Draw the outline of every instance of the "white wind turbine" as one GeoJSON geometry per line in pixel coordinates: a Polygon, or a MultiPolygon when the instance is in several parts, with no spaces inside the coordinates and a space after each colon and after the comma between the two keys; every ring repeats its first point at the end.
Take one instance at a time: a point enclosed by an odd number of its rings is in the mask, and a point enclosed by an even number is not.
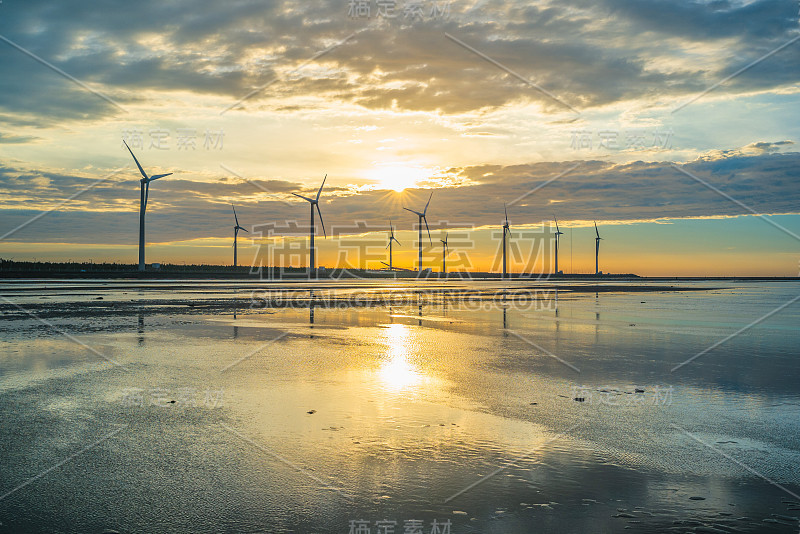
{"type": "Polygon", "coordinates": [[[399,241],[395,238],[394,234],[393,227],[390,219],[390,232],[389,241],[386,248],[390,249],[389,250],[389,265],[388,263],[389,270],[393,270],[392,256],[393,248],[393,242],[397,242],[398,244],[402,246],[399,241]]]}
{"type": "Polygon", "coordinates": [[[418,221],[418,271],[422,272],[422,235],[421,231],[423,219],[429,236],[429,241],[432,246],[432,242],[426,216],[427,210],[431,200],[433,192],[432,192],[423,212],[418,212],[405,207],[402,208],[417,215],[419,220],[418,221]]]}
{"type": "Polygon", "coordinates": [[[148,177],[127,143],[123,140],[124,144],[128,149],[134,160],[143,178],[140,181],[141,194],[140,198],[139,235],[139,260],[138,271],[145,271],[145,215],[147,202],[149,194],[149,183],[156,180],[170,175],[174,173],[167,173],[148,177]]]}
{"type": "Polygon", "coordinates": [[[446,258],[448,254],[449,250],[448,243],[448,238],[449,234],[445,234],[445,239],[439,239],[443,245],[442,269],[442,274],[446,276],[447,271],[446,270],[446,258]]]}
{"type": "Polygon", "coordinates": [[[555,237],[556,235],[555,252],[555,274],[559,274],[558,261],[559,250],[560,240],[560,235],[562,235],[565,233],[560,232],[557,221],[557,219],[554,215],[554,219],[556,226],[556,230],[555,237]]]}
{"type": "Polygon", "coordinates": [[[291,193],[294,195],[309,202],[311,211],[310,218],[310,240],[309,244],[310,248],[310,266],[309,277],[316,277],[315,248],[314,240],[315,236],[315,231],[314,208],[316,207],[325,237],[327,237],[322,216],[319,207],[319,199],[327,177],[327,173],[314,199],[303,196],[296,193],[291,193]]]}
{"type": "Polygon", "coordinates": [[[596,222],[595,220],[594,226],[595,224],[596,234],[596,267],[595,274],[598,275],[599,273],[598,263],[599,257],[599,253],[600,241],[603,239],[599,236],[599,232],[597,228],[596,222]]]}
{"type": "Polygon", "coordinates": [[[503,224],[502,247],[502,277],[505,279],[507,276],[507,234],[510,238],[510,228],[508,219],[507,214],[507,209],[504,203],[505,223],[503,224]]]}
{"type": "Polygon", "coordinates": [[[234,236],[234,241],[233,245],[234,251],[234,256],[233,265],[235,269],[237,266],[237,250],[238,252],[237,241],[239,229],[249,233],[249,231],[239,225],[237,215],[235,211],[235,207],[232,205],[233,211],[235,217],[234,236]]]}

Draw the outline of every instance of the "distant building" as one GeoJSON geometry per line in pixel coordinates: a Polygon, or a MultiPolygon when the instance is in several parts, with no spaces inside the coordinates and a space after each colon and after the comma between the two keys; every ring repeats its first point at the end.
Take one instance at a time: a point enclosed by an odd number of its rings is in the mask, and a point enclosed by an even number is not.
{"type": "Polygon", "coordinates": [[[161,266],[161,264],[159,263],[152,263],[151,267],[152,267],[153,270],[160,270],[161,266]]]}

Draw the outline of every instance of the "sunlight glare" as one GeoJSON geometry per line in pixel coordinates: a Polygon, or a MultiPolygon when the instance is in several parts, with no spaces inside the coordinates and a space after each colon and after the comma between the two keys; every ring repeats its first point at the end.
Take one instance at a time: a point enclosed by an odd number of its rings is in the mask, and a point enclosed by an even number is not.
{"type": "Polygon", "coordinates": [[[417,386],[424,380],[424,376],[408,361],[409,337],[408,327],[401,324],[392,324],[387,328],[386,341],[388,347],[387,360],[382,363],[379,372],[380,379],[389,390],[398,391],[417,386]]]}
{"type": "Polygon", "coordinates": [[[368,174],[369,178],[377,182],[379,186],[384,189],[390,189],[396,192],[400,192],[407,188],[415,187],[417,183],[425,179],[429,174],[427,170],[418,167],[388,164],[379,166],[371,170],[368,174]]]}

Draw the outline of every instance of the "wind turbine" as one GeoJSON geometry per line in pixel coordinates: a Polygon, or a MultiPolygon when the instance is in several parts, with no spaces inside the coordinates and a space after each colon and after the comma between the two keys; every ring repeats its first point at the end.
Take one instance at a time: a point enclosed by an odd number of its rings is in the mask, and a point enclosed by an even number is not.
{"type": "Polygon", "coordinates": [[[232,204],[233,211],[235,218],[236,225],[234,227],[234,241],[233,245],[234,251],[234,258],[233,265],[235,269],[237,266],[237,249],[238,251],[237,243],[238,231],[242,230],[249,233],[249,231],[239,225],[237,216],[235,210],[235,208],[232,204]]]}
{"type": "Polygon", "coordinates": [[[510,228],[508,219],[507,214],[507,208],[504,203],[505,221],[503,225],[502,248],[502,253],[503,257],[502,262],[502,267],[503,273],[502,277],[505,279],[507,275],[507,262],[506,258],[507,252],[507,242],[506,237],[507,233],[510,237],[510,228]]]}
{"type": "Polygon", "coordinates": [[[432,197],[433,192],[432,192],[427,203],[422,213],[418,212],[405,207],[403,209],[411,212],[417,215],[419,219],[418,226],[418,269],[421,273],[422,269],[422,235],[421,231],[423,219],[425,222],[425,226],[427,230],[429,236],[429,240],[432,246],[432,241],[427,221],[426,214],[429,205],[432,197]]]}
{"type": "Polygon", "coordinates": [[[391,224],[391,219],[390,221],[390,232],[389,241],[387,247],[385,247],[389,249],[389,262],[388,266],[390,270],[393,270],[392,263],[392,249],[393,241],[397,243],[402,246],[399,241],[395,238],[393,230],[393,226],[391,224]]]}
{"type": "Polygon", "coordinates": [[[448,234],[446,234],[444,240],[439,239],[443,245],[442,269],[442,273],[445,277],[447,273],[446,268],[446,258],[449,250],[448,243],[448,234]]]}
{"type": "Polygon", "coordinates": [[[595,220],[594,226],[595,224],[596,234],[596,265],[595,274],[598,275],[599,273],[598,263],[599,255],[599,251],[600,241],[603,239],[599,236],[599,232],[597,228],[596,222],[595,220]]]}
{"type": "Polygon", "coordinates": [[[148,177],[130,148],[123,138],[123,142],[128,149],[134,160],[143,178],[140,181],[141,194],[140,199],[139,228],[139,260],[138,271],[145,271],[145,215],[147,202],[149,194],[149,183],[155,180],[171,175],[172,173],[161,174],[148,177]]]}
{"type": "Polygon", "coordinates": [[[309,202],[311,211],[310,216],[310,233],[309,237],[310,243],[310,266],[309,277],[316,277],[315,248],[314,241],[315,233],[314,209],[316,205],[317,213],[318,213],[325,237],[327,237],[321,213],[319,207],[319,199],[327,177],[327,173],[323,180],[323,182],[314,199],[309,198],[295,193],[291,193],[294,195],[309,202]]]}
{"type": "Polygon", "coordinates": [[[565,233],[560,232],[557,221],[557,219],[554,215],[554,219],[556,226],[556,230],[557,230],[555,234],[556,238],[555,249],[555,274],[559,274],[558,262],[559,246],[560,238],[559,236],[565,233]]]}

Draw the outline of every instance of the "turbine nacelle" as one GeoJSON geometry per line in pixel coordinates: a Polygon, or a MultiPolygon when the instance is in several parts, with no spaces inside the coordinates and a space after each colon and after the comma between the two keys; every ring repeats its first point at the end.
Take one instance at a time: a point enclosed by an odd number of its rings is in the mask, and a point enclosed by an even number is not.
{"type": "Polygon", "coordinates": [[[135,155],[133,153],[131,149],[127,144],[127,143],[123,138],[123,142],[134,160],[143,178],[139,182],[143,184],[148,184],[149,182],[174,174],[172,173],[166,173],[152,176],[148,177],[135,155]]]}
{"type": "MultiPolygon", "coordinates": [[[[389,244],[393,241],[402,246],[400,242],[395,238],[393,226],[391,224],[391,220],[390,222],[390,229],[389,244]]],[[[387,249],[388,247],[389,245],[387,245],[387,249]]]]}
{"type": "Polygon", "coordinates": [[[558,226],[557,218],[554,217],[555,224],[556,226],[556,230],[555,234],[556,236],[563,235],[565,234],[562,232],[560,232],[560,230],[558,226]]]}
{"type": "Polygon", "coordinates": [[[411,212],[417,215],[420,220],[420,224],[423,220],[425,222],[425,226],[429,236],[429,241],[432,245],[432,239],[430,233],[426,216],[427,210],[431,201],[433,192],[432,192],[426,205],[422,213],[405,207],[403,209],[407,211],[411,212]]]}
{"type": "Polygon", "coordinates": [[[249,233],[244,227],[241,227],[238,221],[238,217],[233,204],[231,204],[235,219],[235,223],[234,229],[236,230],[240,229],[245,231],[249,233]]]}
{"type": "Polygon", "coordinates": [[[326,180],[328,175],[326,174],[320,187],[317,193],[315,198],[312,199],[296,193],[291,193],[295,196],[307,201],[311,204],[312,214],[315,206],[317,210],[323,230],[324,236],[327,237],[326,231],[324,225],[324,223],[319,206],[319,199],[326,180]]]}

